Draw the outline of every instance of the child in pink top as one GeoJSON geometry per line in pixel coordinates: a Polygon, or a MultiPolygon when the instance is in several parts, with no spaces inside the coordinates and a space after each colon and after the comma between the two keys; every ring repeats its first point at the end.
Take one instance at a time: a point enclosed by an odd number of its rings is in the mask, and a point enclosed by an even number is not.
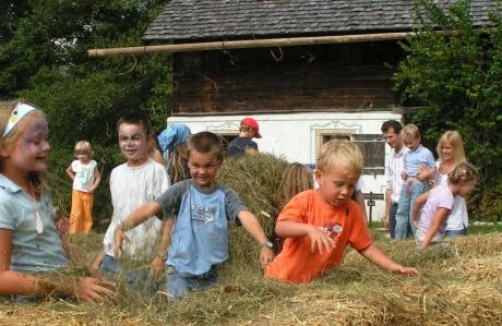
{"type": "Polygon", "coordinates": [[[417,228],[416,237],[416,243],[420,249],[426,249],[429,245],[443,242],[446,221],[452,209],[454,202],[454,197],[458,195],[463,197],[473,190],[479,178],[479,175],[474,166],[466,162],[460,162],[448,175],[448,179],[447,184],[441,184],[430,191],[419,196],[414,203],[412,218],[413,222],[417,228]],[[420,210],[420,219],[417,218],[420,210]]]}

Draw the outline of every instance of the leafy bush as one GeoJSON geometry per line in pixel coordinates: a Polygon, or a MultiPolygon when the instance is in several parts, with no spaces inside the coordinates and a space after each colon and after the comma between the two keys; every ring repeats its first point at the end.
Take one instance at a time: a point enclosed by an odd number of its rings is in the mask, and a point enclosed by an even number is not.
{"type": "Polygon", "coordinates": [[[477,201],[470,204],[476,211],[477,218],[486,218],[496,211],[481,210],[482,203],[491,203],[492,208],[502,206],[500,197],[492,198],[489,189],[495,187],[502,182],[502,135],[502,112],[500,108],[502,104],[502,85],[499,80],[502,75],[502,31],[500,2],[494,2],[493,11],[490,16],[491,24],[490,28],[475,28],[468,9],[472,6],[472,1],[457,1],[448,10],[444,10],[436,1],[426,0],[418,0],[416,12],[418,26],[417,34],[400,43],[408,56],[400,64],[394,78],[396,89],[402,92],[402,101],[406,104],[418,105],[421,109],[410,118],[421,129],[425,143],[435,143],[444,131],[456,129],[463,135],[468,158],[479,168],[482,178],[476,194],[472,197],[477,201]]]}

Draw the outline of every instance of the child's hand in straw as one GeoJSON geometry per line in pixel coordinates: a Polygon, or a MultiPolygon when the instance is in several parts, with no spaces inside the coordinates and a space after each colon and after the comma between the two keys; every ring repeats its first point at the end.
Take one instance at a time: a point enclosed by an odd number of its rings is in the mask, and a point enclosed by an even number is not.
{"type": "Polygon", "coordinates": [[[393,273],[397,274],[401,274],[411,276],[419,276],[422,274],[416,269],[411,267],[407,267],[396,263],[390,270],[393,273]]]}
{"type": "Polygon", "coordinates": [[[330,251],[336,247],[337,240],[331,236],[335,233],[330,231],[326,232],[313,225],[309,225],[307,233],[311,241],[311,253],[318,252],[321,254],[325,251],[330,251]]]}
{"type": "Polygon", "coordinates": [[[275,256],[275,255],[272,249],[265,246],[263,246],[260,253],[260,260],[262,267],[264,267],[272,262],[275,256]]]}
{"type": "Polygon", "coordinates": [[[130,242],[130,239],[126,236],[124,231],[123,230],[123,226],[124,225],[120,224],[119,225],[115,231],[114,238],[114,256],[116,260],[118,257],[119,251],[121,247],[123,241],[130,242]]]}
{"type": "Polygon", "coordinates": [[[160,280],[164,277],[166,268],[166,261],[158,257],[155,257],[150,266],[149,277],[154,280],[160,280]]]}
{"type": "Polygon", "coordinates": [[[74,290],[74,295],[76,299],[87,302],[104,302],[116,297],[117,295],[116,287],[114,283],[100,278],[94,278],[87,277],[80,279],[78,286],[74,290]]]}

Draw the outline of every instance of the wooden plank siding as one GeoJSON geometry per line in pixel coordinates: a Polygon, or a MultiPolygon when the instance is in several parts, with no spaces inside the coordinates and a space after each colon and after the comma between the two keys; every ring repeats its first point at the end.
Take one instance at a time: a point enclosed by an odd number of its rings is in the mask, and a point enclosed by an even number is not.
{"type": "Polygon", "coordinates": [[[270,112],[279,111],[338,110],[342,111],[380,109],[394,107],[396,103],[391,80],[393,68],[401,57],[401,52],[395,42],[380,42],[376,43],[310,46],[267,49],[263,48],[226,51],[211,51],[175,54],[173,62],[173,90],[174,114],[232,113],[260,111],[270,112]]]}

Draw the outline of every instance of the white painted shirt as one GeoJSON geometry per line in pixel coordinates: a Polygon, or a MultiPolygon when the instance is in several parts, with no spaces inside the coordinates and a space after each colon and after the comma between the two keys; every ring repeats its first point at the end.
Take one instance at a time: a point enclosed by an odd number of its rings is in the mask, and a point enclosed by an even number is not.
{"type": "MultiPolygon", "coordinates": [[[[122,221],[126,219],[133,210],[158,198],[168,187],[168,176],[165,167],[150,158],[146,163],[138,167],[130,167],[125,163],[113,169],[110,178],[110,189],[112,198],[113,212],[112,219],[104,238],[104,250],[107,255],[113,256],[114,242],[114,234],[117,227],[122,221]]],[[[123,241],[121,249],[123,253],[138,261],[152,259],[154,255],[157,243],[160,239],[163,223],[156,216],[152,216],[146,221],[135,228],[125,233],[125,234],[130,241],[123,241]]]]}

